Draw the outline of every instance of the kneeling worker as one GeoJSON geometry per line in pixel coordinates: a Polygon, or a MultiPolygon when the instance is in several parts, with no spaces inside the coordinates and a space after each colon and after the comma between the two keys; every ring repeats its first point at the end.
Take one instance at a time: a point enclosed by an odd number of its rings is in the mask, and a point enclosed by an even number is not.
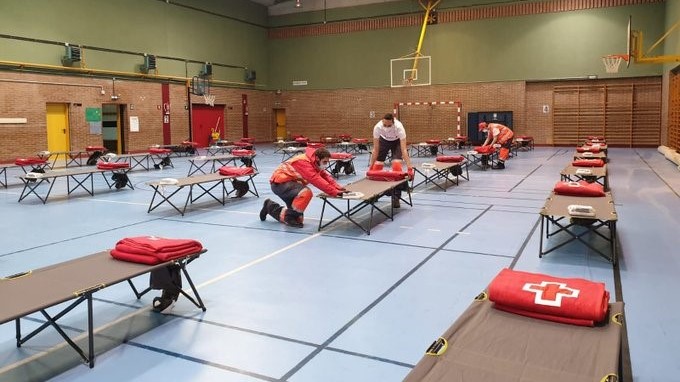
{"type": "Polygon", "coordinates": [[[487,146],[497,144],[502,145],[499,154],[499,163],[491,168],[495,169],[504,169],[505,167],[504,163],[508,159],[512,142],[512,139],[514,135],[513,131],[508,127],[502,124],[481,122],[478,126],[480,132],[481,131],[487,133],[487,138],[482,146],[487,146]]]}
{"type": "Polygon", "coordinates": [[[282,163],[274,171],[270,179],[271,190],[285,202],[286,208],[269,199],[265,200],[259,216],[261,221],[265,221],[267,213],[276,220],[290,226],[299,228],[303,226],[303,215],[313,195],[311,189],[306,185],[310,183],[328,195],[334,197],[347,191],[325,170],[329,163],[331,155],[327,149],[323,148],[316,149],[312,148],[307,148],[304,154],[300,154],[282,163]]]}

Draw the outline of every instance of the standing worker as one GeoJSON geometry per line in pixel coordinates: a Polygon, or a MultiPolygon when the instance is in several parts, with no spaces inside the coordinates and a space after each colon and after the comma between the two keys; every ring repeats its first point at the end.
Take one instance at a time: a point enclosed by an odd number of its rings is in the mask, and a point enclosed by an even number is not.
{"type": "MultiPolygon", "coordinates": [[[[373,149],[369,165],[371,169],[376,161],[383,162],[386,160],[388,153],[391,153],[392,160],[405,160],[409,173],[412,173],[412,166],[406,145],[406,133],[403,124],[390,113],[388,113],[374,126],[373,133],[373,149]]],[[[400,189],[392,198],[392,204],[393,208],[400,208],[400,189]]]]}
{"type": "Polygon", "coordinates": [[[512,139],[514,135],[513,131],[507,126],[497,123],[492,123],[482,122],[478,124],[479,131],[487,133],[487,138],[482,146],[486,146],[498,144],[501,146],[498,163],[491,168],[493,169],[505,169],[505,161],[508,159],[512,142],[512,139]]]}

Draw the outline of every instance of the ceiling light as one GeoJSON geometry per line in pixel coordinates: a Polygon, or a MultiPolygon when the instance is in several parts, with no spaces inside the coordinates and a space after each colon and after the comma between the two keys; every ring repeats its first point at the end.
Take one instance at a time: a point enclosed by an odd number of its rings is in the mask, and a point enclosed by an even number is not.
{"type": "Polygon", "coordinates": [[[295,6],[296,8],[300,8],[302,7],[301,0],[296,0],[295,6]]]}

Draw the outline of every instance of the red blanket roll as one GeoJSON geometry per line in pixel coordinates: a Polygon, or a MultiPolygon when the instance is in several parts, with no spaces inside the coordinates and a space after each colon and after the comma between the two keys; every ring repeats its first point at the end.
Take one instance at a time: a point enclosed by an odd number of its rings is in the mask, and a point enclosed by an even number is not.
{"type": "Polygon", "coordinates": [[[255,151],[254,150],[242,149],[235,149],[231,151],[231,154],[234,156],[240,157],[245,156],[251,156],[255,155],[255,151]]]}
{"type": "Polygon", "coordinates": [[[604,191],[603,186],[597,183],[589,183],[585,181],[572,182],[564,181],[560,181],[556,183],[553,190],[556,194],[563,195],[571,196],[594,197],[602,197],[606,195],[604,191]]]}
{"type": "Polygon", "coordinates": [[[245,167],[227,166],[223,166],[218,170],[221,175],[228,176],[239,176],[252,174],[256,171],[251,167],[245,167]]]}
{"type": "Polygon", "coordinates": [[[154,236],[141,236],[137,237],[124,238],[118,241],[114,249],[110,251],[111,256],[120,260],[149,264],[153,265],[183,257],[192,254],[200,252],[203,248],[201,243],[192,239],[173,239],[154,236]]]}
{"type": "Polygon", "coordinates": [[[479,154],[491,154],[495,152],[495,149],[491,146],[477,146],[475,147],[474,148],[474,152],[475,151],[479,154]]]}
{"type": "Polygon", "coordinates": [[[366,177],[371,180],[382,181],[396,181],[406,179],[410,176],[408,172],[391,171],[387,170],[367,170],[366,177]]]}
{"type": "Polygon", "coordinates": [[[581,153],[586,152],[599,153],[600,149],[599,147],[587,146],[585,147],[577,147],[577,152],[581,153]]]}
{"type": "Polygon", "coordinates": [[[602,159],[579,159],[574,161],[573,160],[572,165],[578,167],[603,167],[605,163],[602,159]]]}
{"type": "Polygon", "coordinates": [[[488,287],[489,300],[493,301],[495,308],[501,310],[525,316],[563,323],[585,326],[592,326],[606,318],[609,301],[609,293],[605,288],[605,284],[578,278],[560,278],[542,274],[510,270],[505,268],[494,279],[488,287]]]}
{"type": "Polygon", "coordinates": [[[33,165],[44,164],[48,162],[46,161],[48,160],[35,157],[31,157],[33,158],[18,158],[15,160],[15,164],[21,166],[33,165]]]}
{"type": "Polygon", "coordinates": [[[130,167],[129,163],[125,162],[98,162],[97,164],[97,168],[100,169],[107,170],[120,169],[129,168],[130,167]]]}
{"type": "Polygon", "coordinates": [[[338,152],[334,152],[330,154],[332,159],[344,160],[351,159],[354,157],[351,153],[338,152]]]}
{"type": "Polygon", "coordinates": [[[169,154],[173,151],[171,149],[163,148],[150,148],[149,151],[150,154],[169,154]]]}
{"type": "Polygon", "coordinates": [[[465,159],[463,156],[459,155],[447,155],[449,156],[443,155],[441,155],[436,157],[436,161],[439,162],[455,162],[455,163],[463,161],[465,159]]]}

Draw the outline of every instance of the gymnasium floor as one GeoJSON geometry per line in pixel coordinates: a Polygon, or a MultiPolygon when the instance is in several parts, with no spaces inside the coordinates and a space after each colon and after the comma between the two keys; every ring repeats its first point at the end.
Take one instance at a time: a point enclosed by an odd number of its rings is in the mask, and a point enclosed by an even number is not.
{"type": "MultiPolygon", "coordinates": [[[[65,180],[59,179],[46,205],[32,196],[18,204],[21,186],[10,169],[10,187],[0,190],[3,225],[0,274],[6,275],[37,268],[111,248],[122,237],[144,235],[195,238],[209,250],[188,268],[208,308],[204,314],[182,297],[169,316],[150,312],[151,294],[137,301],[125,282],[95,293],[96,365],[90,370],[52,329],[48,329],[17,349],[12,322],[0,326],[0,381],[52,380],[57,381],[353,381],[400,381],[419,360],[427,346],[449,326],[503,267],[570,277],[581,277],[605,282],[614,299],[625,301],[628,349],[624,349],[624,361],[630,360],[634,381],[678,380],[680,373],[680,313],[674,306],[679,285],[680,172],[655,149],[609,149],[610,182],[619,218],[620,264],[616,270],[603,258],[573,243],[539,260],[539,209],[574,151],[570,148],[537,148],[509,160],[506,171],[470,170],[470,179],[446,191],[418,187],[413,194],[414,207],[403,205],[393,221],[381,219],[369,236],[348,223],[337,223],[317,233],[322,203],[317,197],[310,203],[303,229],[288,228],[270,219],[261,223],[257,215],[264,199],[272,196],[266,181],[281,158],[269,145],[260,145],[256,162],[262,174],[256,178],[260,199],[251,195],[222,205],[208,201],[191,206],[184,218],[166,206],[147,214],[152,191],[144,182],[154,179],[185,176],[189,165],[185,158],[174,158],[175,169],[131,172],[135,190],[108,191],[100,184],[94,197],[79,193],[65,199],[65,180]]],[[[83,305],[59,320],[69,334],[83,340],[87,322],[83,305]]],[[[341,177],[342,184],[362,177],[369,157],[363,153],[355,162],[359,176],[341,177]]],[[[41,315],[33,315],[21,321],[24,332],[45,322],[41,315]]],[[[148,275],[137,279],[138,286],[148,282],[148,275]]],[[[429,158],[414,158],[416,164],[429,158]]]]}

